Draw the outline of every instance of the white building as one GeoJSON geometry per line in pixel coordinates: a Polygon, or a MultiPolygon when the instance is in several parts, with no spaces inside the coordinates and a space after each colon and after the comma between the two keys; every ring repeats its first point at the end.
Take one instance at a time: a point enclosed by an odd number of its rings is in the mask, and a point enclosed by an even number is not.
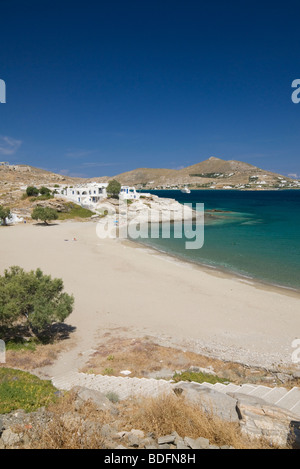
{"type": "Polygon", "coordinates": [[[121,190],[119,196],[120,199],[127,200],[131,200],[138,199],[140,198],[140,194],[136,192],[136,191],[135,187],[125,186],[121,186],[121,190]]]}
{"type": "MultiPolygon", "coordinates": [[[[77,204],[87,207],[95,208],[99,202],[107,198],[107,190],[108,183],[98,183],[94,182],[63,188],[57,196],[63,196],[77,204]]],[[[136,191],[134,187],[125,186],[121,186],[121,190],[119,195],[120,199],[125,200],[130,200],[139,199],[140,195],[136,191]]]]}
{"type": "Polygon", "coordinates": [[[88,206],[97,204],[99,202],[103,199],[107,198],[107,194],[106,189],[109,183],[86,183],[88,184],[83,184],[69,187],[65,188],[61,191],[61,194],[70,200],[80,205],[84,205],[88,206]]]}

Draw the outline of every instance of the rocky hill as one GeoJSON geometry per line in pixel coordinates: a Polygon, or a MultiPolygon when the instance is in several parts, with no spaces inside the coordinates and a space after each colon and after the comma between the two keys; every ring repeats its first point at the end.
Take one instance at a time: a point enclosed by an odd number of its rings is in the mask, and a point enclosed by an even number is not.
{"type": "Polygon", "coordinates": [[[78,178],[73,178],[61,175],[45,170],[37,168],[27,165],[9,165],[11,164],[3,165],[0,164],[0,186],[5,185],[9,185],[14,184],[16,187],[32,185],[51,184],[66,184],[77,183],[82,179],[78,178]]]}
{"type": "Polygon", "coordinates": [[[16,192],[16,196],[29,185],[37,186],[74,185],[90,181],[107,182],[112,179],[116,179],[124,185],[134,186],[138,189],[179,189],[185,186],[195,189],[231,189],[252,190],[294,188],[300,188],[300,182],[282,175],[263,170],[255,166],[243,162],[232,160],[223,160],[219,158],[212,157],[197,164],[177,170],[162,168],[140,168],[110,177],[79,178],[66,176],[26,165],[0,165],[0,194],[16,192]]]}
{"type": "Polygon", "coordinates": [[[25,191],[28,186],[33,186],[40,187],[44,185],[47,186],[52,187],[64,185],[74,185],[84,181],[79,178],[72,178],[54,173],[41,169],[26,165],[0,164],[0,205],[8,206],[12,209],[19,209],[18,214],[22,216],[27,216],[33,207],[29,200],[23,200],[23,198],[25,191]]]}
{"type": "Polygon", "coordinates": [[[263,170],[255,166],[243,162],[232,160],[228,161],[213,157],[194,165],[183,168],[179,170],[142,168],[120,174],[115,176],[122,184],[133,185],[140,189],[142,188],[149,189],[174,189],[186,186],[195,189],[208,188],[221,189],[225,188],[242,189],[272,189],[289,187],[293,188],[300,187],[300,183],[290,178],[268,171],[263,170]]]}

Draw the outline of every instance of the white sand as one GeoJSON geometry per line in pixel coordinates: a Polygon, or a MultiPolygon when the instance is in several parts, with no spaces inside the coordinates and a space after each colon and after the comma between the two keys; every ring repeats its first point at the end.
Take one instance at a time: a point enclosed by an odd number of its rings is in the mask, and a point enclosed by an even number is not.
{"type": "Polygon", "coordinates": [[[76,348],[62,356],[53,373],[76,368],[86,360],[90,351],[97,346],[101,334],[111,328],[128,328],[130,334],[141,337],[149,335],[159,338],[162,343],[177,344],[188,349],[226,359],[264,366],[281,363],[291,366],[292,341],[300,336],[300,294],[244,281],[232,276],[198,267],[148,249],[140,248],[127,241],[97,239],[96,222],[64,222],[49,227],[30,224],[0,228],[0,272],[12,265],[19,265],[26,270],[40,268],[46,273],[64,280],[65,290],[75,295],[75,310],[66,322],[76,328],[76,348]]]}

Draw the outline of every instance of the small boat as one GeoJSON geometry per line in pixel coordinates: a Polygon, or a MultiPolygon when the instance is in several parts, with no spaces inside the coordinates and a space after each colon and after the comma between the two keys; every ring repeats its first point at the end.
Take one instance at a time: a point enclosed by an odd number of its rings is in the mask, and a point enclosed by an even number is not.
{"type": "Polygon", "coordinates": [[[183,193],[190,194],[191,192],[189,188],[187,187],[183,187],[185,188],[181,189],[182,194],[183,193]]]}

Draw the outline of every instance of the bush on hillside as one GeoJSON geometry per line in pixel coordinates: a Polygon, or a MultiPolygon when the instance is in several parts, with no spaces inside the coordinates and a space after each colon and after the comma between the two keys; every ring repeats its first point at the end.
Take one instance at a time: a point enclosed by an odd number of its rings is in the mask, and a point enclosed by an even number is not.
{"type": "Polygon", "coordinates": [[[36,187],[32,186],[28,186],[26,190],[26,193],[28,197],[37,196],[39,195],[39,191],[36,187]]]}
{"type": "Polygon", "coordinates": [[[48,188],[43,186],[43,187],[40,188],[39,193],[42,195],[49,195],[51,194],[51,190],[48,188]]]}

